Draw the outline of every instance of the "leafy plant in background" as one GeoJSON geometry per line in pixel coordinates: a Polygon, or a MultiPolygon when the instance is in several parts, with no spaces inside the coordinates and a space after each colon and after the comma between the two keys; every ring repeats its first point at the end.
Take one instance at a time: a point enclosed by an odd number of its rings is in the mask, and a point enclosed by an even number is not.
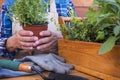
{"type": "Polygon", "coordinates": [[[89,10],[86,14],[86,18],[81,21],[75,18],[74,18],[70,21],[71,25],[66,25],[66,26],[61,28],[61,29],[64,35],[65,34],[66,34],[66,38],[72,40],[77,40],[91,42],[98,42],[103,43],[99,51],[99,54],[101,54],[105,53],[109,51],[113,48],[115,44],[119,44],[120,40],[120,0],[94,0],[95,6],[91,6],[89,9],[89,10]],[[95,7],[96,5],[97,7],[97,8],[95,7]]]}
{"type": "Polygon", "coordinates": [[[16,0],[16,1],[10,9],[10,12],[14,14],[15,19],[18,19],[21,24],[24,25],[33,25],[44,24],[48,22],[47,17],[46,19],[48,6],[49,5],[49,1],[47,2],[46,2],[43,0],[16,0]]]}

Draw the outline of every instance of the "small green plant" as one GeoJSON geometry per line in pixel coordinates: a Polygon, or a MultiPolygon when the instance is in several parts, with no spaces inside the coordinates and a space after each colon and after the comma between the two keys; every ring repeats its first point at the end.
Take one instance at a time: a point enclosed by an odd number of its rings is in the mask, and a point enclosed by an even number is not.
{"type": "Polygon", "coordinates": [[[46,19],[48,6],[49,5],[49,1],[47,2],[46,2],[43,0],[16,0],[12,7],[10,9],[10,13],[13,13],[16,20],[17,18],[21,24],[24,25],[33,25],[44,24],[48,22],[47,17],[46,19]]]}
{"type": "Polygon", "coordinates": [[[100,47],[99,54],[102,54],[107,52],[111,50],[114,46],[116,44],[120,42],[120,0],[94,0],[95,6],[97,6],[97,8],[96,10],[94,6],[92,6],[90,7],[88,12],[86,13],[86,17],[88,18],[81,20],[83,21],[78,20],[75,18],[73,18],[70,22],[71,24],[61,28],[61,29],[64,35],[65,34],[66,34],[66,38],[69,39],[74,40],[78,40],[90,42],[99,42],[104,44],[100,47]]]}

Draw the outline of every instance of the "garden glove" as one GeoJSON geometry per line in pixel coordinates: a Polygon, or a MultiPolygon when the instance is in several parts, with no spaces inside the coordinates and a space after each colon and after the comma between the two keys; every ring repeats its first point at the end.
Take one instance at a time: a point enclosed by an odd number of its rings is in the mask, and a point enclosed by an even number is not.
{"type": "Polygon", "coordinates": [[[64,63],[65,61],[63,58],[51,53],[47,54],[38,54],[31,56],[27,56],[21,59],[16,59],[16,61],[24,62],[25,61],[31,61],[39,66],[45,70],[50,71],[52,71],[58,73],[64,73],[62,74],[67,73],[70,71],[71,68],[72,70],[73,66],[69,64],[64,63]]]}

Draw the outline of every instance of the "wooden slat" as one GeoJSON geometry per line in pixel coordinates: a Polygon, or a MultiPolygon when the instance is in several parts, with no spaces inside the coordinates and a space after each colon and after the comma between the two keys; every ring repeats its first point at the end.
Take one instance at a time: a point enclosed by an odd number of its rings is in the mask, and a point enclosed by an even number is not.
{"type": "MultiPolygon", "coordinates": [[[[97,78],[98,77],[102,74],[100,73],[111,76],[111,78],[114,78],[115,76],[115,79],[118,78],[120,79],[120,46],[113,47],[115,48],[110,52],[106,54],[102,55],[98,55],[98,51],[101,45],[102,44],[93,43],[85,42],[75,41],[63,40],[59,40],[59,55],[63,57],[68,61],[66,62],[69,62],[75,65],[86,68],[86,69],[93,70],[90,72],[84,71],[87,72],[89,74],[93,75],[92,73],[98,74],[97,78]],[[94,73],[97,72],[99,73],[94,73]]],[[[105,77],[104,75],[104,80],[107,76],[105,77]]]]}
{"type": "Polygon", "coordinates": [[[91,6],[93,2],[93,0],[72,0],[74,4],[74,6],[91,6]]]}
{"type": "Polygon", "coordinates": [[[120,80],[120,78],[115,77],[102,73],[101,73],[97,71],[92,70],[81,66],[78,66],[74,65],[76,70],[79,71],[83,72],[95,77],[99,78],[103,80],[120,80]]]}

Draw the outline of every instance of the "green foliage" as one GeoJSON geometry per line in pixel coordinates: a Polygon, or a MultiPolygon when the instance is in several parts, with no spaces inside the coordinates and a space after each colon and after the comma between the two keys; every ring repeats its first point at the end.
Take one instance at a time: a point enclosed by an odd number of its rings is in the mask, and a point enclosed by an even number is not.
{"type": "Polygon", "coordinates": [[[93,42],[98,42],[103,43],[99,52],[99,54],[102,54],[107,52],[111,50],[115,44],[116,42],[120,41],[120,36],[119,38],[120,34],[120,0],[94,0],[94,5],[98,7],[97,8],[93,6],[90,7],[88,12],[86,13],[86,17],[88,18],[81,20],[83,21],[80,21],[74,18],[70,21],[71,25],[67,25],[63,28],[62,29],[63,33],[66,34],[67,39],[76,40],[86,41],[93,42]]]}
{"type": "Polygon", "coordinates": [[[115,36],[110,36],[112,37],[108,38],[109,39],[105,42],[104,43],[101,47],[99,51],[99,54],[103,54],[109,51],[113,48],[115,44],[116,38],[115,36]]]}
{"type": "Polygon", "coordinates": [[[45,2],[44,0],[16,0],[12,7],[10,8],[10,12],[14,14],[16,20],[17,19],[18,19],[22,25],[30,25],[35,24],[33,25],[43,24],[48,22],[46,17],[47,13],[47,9],[48,9],[49,2],[45,2]]]}

